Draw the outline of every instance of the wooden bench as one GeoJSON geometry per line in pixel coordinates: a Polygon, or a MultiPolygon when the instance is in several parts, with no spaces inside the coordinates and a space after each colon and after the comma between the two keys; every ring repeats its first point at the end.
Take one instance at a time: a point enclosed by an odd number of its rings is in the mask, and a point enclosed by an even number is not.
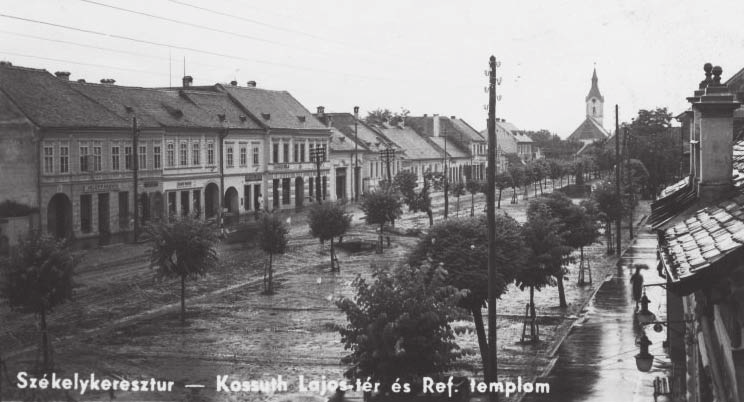
{"type": "Polygon", "coordinates": [[[656,376],[653,383],[654,389],[654,401],[656,401],[658,396],[662,396],[671,395],[671,389],[670,382],[668,377],[662,377],[656,376]]]}

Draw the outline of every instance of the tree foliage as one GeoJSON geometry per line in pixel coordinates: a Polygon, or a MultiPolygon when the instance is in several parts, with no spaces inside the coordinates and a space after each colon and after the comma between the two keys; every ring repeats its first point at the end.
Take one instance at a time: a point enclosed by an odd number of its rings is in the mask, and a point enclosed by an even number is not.
{"type": "Polygon", "coordinates": [[[0,260],[0,266],[2,277],[0,295],[7,300],[11,310],[27,313],[38,314],[42,338],[43,370],[50,369],[49,347],[47,333],[46,314],[52,311],[54,307],[73,299],[73,271],[77,261],[66,246],[65,242],[59,241],[48,235],[43,235],[38,232],[31,232],[21,240],[18,246],[10,256],[0,260]]]}
{"type": "Polygon", "coordinates": [[[150,256],[151,266],[157,270],[157,275],[162,278],[178,277],[181,281],[181,321],[185,323],[185,279],[196,279],[200,276],[204,276],[208,271],[216,268],[218,259],[216,249],[217,236],[213,225],[185,215],[171,222],[163,221],[147,226],[145,230],[151,242],[150,256]]]}
{"type": "Polygon", "coordinates": [[[338,203],[326,203],[324,204],[315,204],[310,208],[308,216],[308,224],[310,228],[310,232],[312,236],[320,239],[321,241],[330,240],[330,249],[332,270],[339,270],[334,248],[334,237],[342,236],[349,229],[351,221],[351,215],[347,213],[345,207],[338,203]]]}
{"type": "Polygon", "coordinates": [[[360,208],[365,214],[365,220],[367,224],[376,225],[380,225],[379,238],[379,249],[382,250],[382,237],[385,223],[392,223],[402,215],[402,203],[399,196],[390,188],[383,188],[366,193],[362,199],[360,208]]]}
{"type": "MultiPolygon", "coordinates": [[[[259,229],[260,235],[260,241],[259,245],[262,250],[269,255],[269,261],[264,271],[264,294],[274,294],[273,279],[273,256],[276,254],[284,254],[288,243],[288,237],[289,229],[285,221],[279,215],[271,213],[267,213],[262,216],[259,229]]],[[[316,207],[321,208],[329,204],[316,204],[316,207]]]]}
{"type": "Polygon", "coordinates": [[[440,267],[431,267],[426,264],[418,267],[402,266],[391,273],[385,269],[376,269],[371,283],[360,276],[352,283],[356,293],[353,300],[345,298],[336,303],[345,314],[349,324],[339,329],[344,347],[352,352],[341,360],[349,366],[344,375],[349,379],[369,377],[387,387],[398,379],[419,382],[422,376],[432,376],[445,372],[460,354],[454,340],[454,334],[448,323],[454,318],[456,304],[461,295],[454,287],[446,286],[447,271],[440,267]]]}
{"type": "MultiPolygon", "coordinates": [[[[431,228],[424,238],[419,241],[408,257],[409,265],[418,266],[430,261],[434,264],[440,264],[447,272],[445,283],[466,292],[457,305],[471,312],[475,324],[483,363],[485,368],[488,346],[481,309],[485,305],[488,294],[488,239],[487,222],[485,216],[454,219],[441,222],[431,228]]],[[[496,283],[497,298],[506,292],[508,284],[514,280],[515,276],[524,266],[527,250],[521,236],[521,228],[513,218],[505,215],[496,215],[495,253],[497,262],[496,283]]]]}
{"type": "Polygon", "coordinates": [[[415,173],[408,171],[400,171],[394,179],[394,187],[399,190],[403,197],[403,201],[408,207],[411,212],[426,212],[428,216],[430,225],[433,225],[433,215],[431,198],[429,192],[430,185],[438,183],[443,184],[443,175],[439,174],[433,174],[429,172],[424,174],[424,186],[420,191],[416,191],[417,184],[418,179],[415,173]]]}
{"type": "Polygon", "coordinates": [[[640,160],[647,170],[649,175],[645,190],[647,194],[654,196],[666,185],[676,180],[680,172],[680,165],[682,158],[682,140],[680,132],[671,127],[672,114],[665,108],[657,108],[653,110],[640,109],[636,118],[627,127],[630,135],[627,146],[632,158],[640,160]]]}

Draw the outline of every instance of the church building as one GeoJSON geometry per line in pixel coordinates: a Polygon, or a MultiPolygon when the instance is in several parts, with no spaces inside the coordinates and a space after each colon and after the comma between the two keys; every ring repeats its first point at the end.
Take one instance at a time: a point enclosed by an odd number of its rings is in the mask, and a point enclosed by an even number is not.
{"type": "Polygon", "coordinates": [[[578,127],[568,138],[569,141],[583,142],[584,146],[582,150],[588,145],[596,141],[603,140],[609,137],[609,133],[603,127],[604,98],[600,92],[598,86],[598,79],[596,69],[594,69],[591,88],[585,99],[585,107],[586,115],[585,119],[578,127]]]}

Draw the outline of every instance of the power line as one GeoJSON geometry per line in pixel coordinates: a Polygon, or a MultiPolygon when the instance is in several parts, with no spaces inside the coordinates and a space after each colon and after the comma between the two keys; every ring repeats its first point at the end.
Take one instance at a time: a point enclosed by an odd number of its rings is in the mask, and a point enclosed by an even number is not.
{"type": "Polygon", "coordinates": [[[363,75],[351,74],[344,72],[339,72],[276,62],[258,59],[254,59],[190,47],[139,39],[121,35],[107,33],[85,29],[43,21],[0,13],[0,17],[37,24],[38,24],[100,36],[150,45],[187,51],[213,56],[222,57],[235,60],[239,60],[262,64],[298,70],[312,71],[316,72],[375,80],[394,80],[390,78],[376,77],[363,75]]]}
{"type": "Polygon", "coordinates": [[[169,22],[209,31],[233,36],[256,41],[311,53],[329,54],[326,52],[310,47],[297,46],[259,37],[208,26],[177,19],[161,16],[111,5],[91,0],[79,0],[79,1],[124,12],[169,22]]]}
{"type": "Polygon", "coordinates": [[[167,0],[173,3],[218,15],[250,23],[278,30],[285,32],[294,33],[307,36],[312,38],[319,39],[329,42],[352,47],[356,49],[356,45],[327,38],[307,32],[288,28],[263,22],[257,20],[231,14],[223,12],[177,0],[167,0]]]}

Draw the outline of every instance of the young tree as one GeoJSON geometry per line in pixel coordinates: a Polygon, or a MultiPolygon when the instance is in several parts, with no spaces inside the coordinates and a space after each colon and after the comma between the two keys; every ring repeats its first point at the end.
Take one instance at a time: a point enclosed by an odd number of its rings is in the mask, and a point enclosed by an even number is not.
{"type": "Polygon", "coordinates": [[[518,196],[517,189],[525,183],[524,169],[518,165],[514,165],[508,167],[508,172],[511,178],[512,196],[511,204],[518,204],[518,196]]]}
{"type": "MultiPolygon", "coordinates": [[[[269,255],[269,260],[264,271],[264,294],[274,294],[273,281],[273,255],[278,254],[284,254],[288,241],[287,235],[289,230],[284,220],[276,214],[271,213],[263,214],[260,224],[260,248],[269,255]]],[[[322,208],[331,204],[315,204],[315,207],[322,208]]]]}
{"type": "Polygon", "coordinates": [[[597,216],[605,223],[604,227],[605,231],[607,246],[607,253],[611,255],[614,251],[612,224],[616,219],[624,213],[624,208],[622,198],[618,196],[614,182],[609,180],[598,183],[592,191],[590,198],[596,203],[597,216]]]}
{"type": "Polygon", "coordinates": [[[181,284],[181,309],[180,316],[181,322],[185,324],[185,282],[187,278],[196,280],[199,276],[204,276],[208,271],[216,268],[218,259],[216,251],[217,236],[213,225],[185,215],[170,222],[163,221],[147,226],[145,230],[152,244],[150,255],[151,267],[156,268],[159,277],[179,277],[181,284]]]}
{"type": "Polygon", "coordinates": [[[470,217],[474,216],[474,197],[478,192],[482,192],[483,187],[483,183],[473,180],[467,182],[466,186],[466,190],[471,194],[471,210],[470,217]]]}
{"type": "Polygon", "coordinates": [[[524,195],[523,199],[526,200],[529,198],[529,193],[528,195],[530,185],[535,181],[534,170],[529,166],[525,166],[521,169],[522,173],[522,182],[521,182],[524,187],[524,195]]]}
{"type": "Polygon", "coordinates": [[[344,374],[349,379],[369,377],[372,381],[381,383],[384,393],[397,380],[420,383],[422,376],[432,376],[443,373],[460,354],[454,340],[454,334],[449,324],[454,318],[456,304],[461,294],[445,283],[446,273],[442,268],[425,266],[415,267],[403,266],[391,273],[385,269],[376,269],[371,283],[359,276],[352,282],[356,292],[354,300],[343,298],[336,304],[346,315],[349,324],[339,329],[345,349],[353,351],[342,359],[342,363],[350,365],[344,374]]]}
{"type": "Polygon", "coordinates": [[[438,174],[424,173],[424,185],[420,192],[416,192],[415,188],[418,186],[417,177],[413,172],[407,171],[402,171],[397,174],[394,180],[394,185],[401,193],[403,197],[403,202],[408,206],[410,211],[415,212],[426,212],[429,219],[430,226],[433,226],[433,212],[431,206],[431,198],[429,194],[429,190],[430,186],[441,186],[443,176],[438,174]]]}
{"type": "Polygon", "coordinates": [[[41,344],[43,359],[43,371],[51,370],[51,366],[46,318],[53,308],[72,299],[73,287],[72,277],[74,268],[77,262],[63,241],[59,241],[50,236],[32,232],[22,239],[16,250],[7,258],[0,260],[3,276],[1,283],[0,295],[7,300],[11,310],[27,313],[38,314],[41,333],[41,344]]]}
{"type": "MultiPolygon", "coordinates": [[[[563,176],[564,172],[563,167],[563,163],[558,160],[552,159],[548,161],[549,169],[549,177],[551,178],[552,184],[553,189],[555,189],[555,181],[563,176]]],[[[562,182],[561,185],[562,187],[562,182]]]]}
{"type": "Polygon", "coordinates": [[[459,181],[452,184],[449,188],[452,195],[456,197],[456,216],[459,217],[460,203],[460,197],[465,195],[465,183],[459,181]]]}
{"type": "Polygon", "coordinates": [[[510,186],[512,181],[511,176],[507,173],[501,172],[503,173],[498,173],[495,177],[495,186],[498,190],[497,208],[500,208],[500,204],[503,190],[510,186]]]}
{"type": "MultiPolygon", "coordinates": [[[[488,344],[482,315],[482,311],[488,295],[488,246],[487,223],[484,216],[453,219],[439,223],[431,228],[427,235],[414,248],[408,258],[409,265],[418,266],[430,261],[434,264],[440,264],[447,272],[445,283],[467,292],[457,305],[471,312],[476,329],[483,364],[486,368],[488,344]]],[[[515,273],[524,268],[525,256],[528,252],[522,239],[520,226],[513,218],[503,215],[496,215],[496,255],[498,263],[497,276],[497,298],[506,292],[508,284],[513,280],[515,273]]]]}
{"type": "Polygon", "coordinates": [[[310,208],[308,216],[308,222],[312,236],[320,239],[321,241],[330,240],[331,268],[331,272],[340,272],[340,266],[335,254],[334,245],[334,237],[342,236],[349,229],[351,220],[351,215],[347,213],[343,205],[336,203],[326,203],[324,204],[315,204],[310,208]]]}
{"type": "Polygon", "coordinates": [[[379,250],[382,251],[384,227],[385,223],[392,222],[400,217],[402,213],[402,204],[397,194],[390,189],[381,189],[367,193],[363,198],[360,207],[365,214],[365,220],[367,224],[380,225],[379,238],[379,250]]]}
{"type": "Polygon", "coordinates": [[[526,232],[525,236],[529,235],[533,241],[526,240],[533,252],[537,264],[543,266],[556,280],[558,286],[560,307],[567,307],[564,288],[563,277],[567,273],[566,264],[572,260],[571,254],[572,250],[567,239],[569,233],[568,226],[565,222],[565,217],[572,204],[570,200],[559,192],[554,196],[542,197],[532,201],[528,207],[528,222],[532,222],[531,232],[526,232]],[[534,226],[539,224],[545,226],[539,229],[534,226]],[[541,240],[543,244],[536,244],[537,240],[541,240]]]}

